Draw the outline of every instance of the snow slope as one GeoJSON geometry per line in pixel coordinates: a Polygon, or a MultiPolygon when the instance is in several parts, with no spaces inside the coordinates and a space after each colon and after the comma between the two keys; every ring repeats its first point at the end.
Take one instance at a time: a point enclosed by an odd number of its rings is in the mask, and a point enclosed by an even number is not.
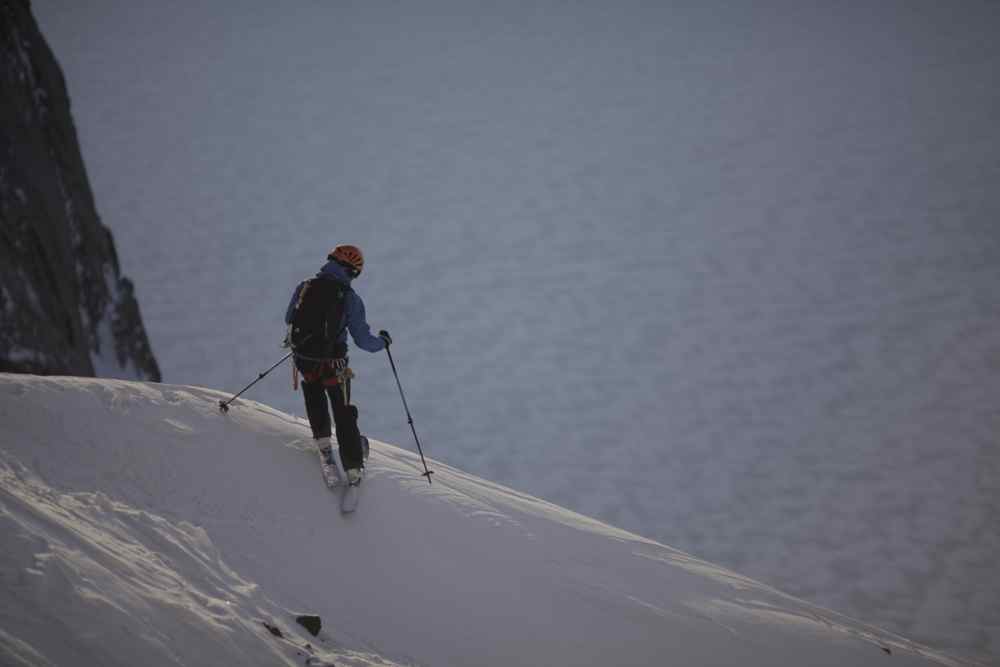
{"type": "Polygon", "coordinates": [[[375,440],[361,508],[356,515],[342,518],[322,481],[303,422],[259,403],[240,400],[227,416],[217,410],[220,392],[200,388],[106,380],[0,375],[0,522],[4,546],[0,558],[0,663],[15,665],[235,664],[610,665],[912,665],[960,663],[890,634],[804,602],[676,550],[434,462],[435,484],[426,484],[414,454],[375,440]],[[301,611],[320,614],[325,630],[315,639],[292,620],[301,611]]]}

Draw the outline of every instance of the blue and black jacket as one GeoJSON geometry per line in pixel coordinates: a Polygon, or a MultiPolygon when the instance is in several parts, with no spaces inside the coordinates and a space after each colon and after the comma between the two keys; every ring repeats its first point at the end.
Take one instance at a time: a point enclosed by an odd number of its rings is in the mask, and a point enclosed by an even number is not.
{"type": "MultiPolygon", "coordinates": [[[[333,280],[348,288],[345,298],[342,319],[338,328],[339,334],[334,342],[345,345],[348,331],[359,348],[372,353],[385,349],[385,343],[383,339],[372,334],[366,319],[365,306],[360,296],[351,287],[352,278],[345,267],[334,261],[328,261],[317,274],[316,278],[326,280],[333,280]]],[[[301,283],[294,292],[286,310],[285,323],[290,325],[302,286],[301,283]]]]}

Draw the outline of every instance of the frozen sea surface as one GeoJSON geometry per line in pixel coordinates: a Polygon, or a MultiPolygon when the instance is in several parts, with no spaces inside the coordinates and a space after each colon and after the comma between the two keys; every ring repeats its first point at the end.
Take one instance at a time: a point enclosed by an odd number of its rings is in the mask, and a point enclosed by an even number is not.
{"type": "MultiPolygon", "coordinates": [[[[293,284],[314,272],[333,243],[354,242],[366,249],[368,269],[357,284],[374,328],[388,328],[420,439],[436,458],[739,570],[800,596],[960,655],[1000,656],[1000,452],[1000,269],[999,4],[893,0],[872,4],[792,2],[604,3],[216,3],[202,7],[99,0],[67,8],[52,0],[32,3],[66,73],[99,210],[116,235],[124,271],[133,278],[165,380],[236,391],[280,357],[281,318],[293,284]]],[[[405,443],[411,438],[385,357],[354,353],[362,428],[382,440],[405,443]]],[[[253,399],[302,413],[286,368],[254,387],[253,399]]]]}

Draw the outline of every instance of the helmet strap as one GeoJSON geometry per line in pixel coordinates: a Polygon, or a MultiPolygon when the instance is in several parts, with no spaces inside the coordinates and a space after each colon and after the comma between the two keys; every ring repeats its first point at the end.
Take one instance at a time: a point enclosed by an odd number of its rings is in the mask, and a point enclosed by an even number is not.
{"type": "Polygon", "coordinates": [[[336,259],[330,254],[329,260],[335,262],[342,267],[347,271],[349,276],[353,278],[357,278],[361,273],[354,267],[346,263],[336,259]]]}

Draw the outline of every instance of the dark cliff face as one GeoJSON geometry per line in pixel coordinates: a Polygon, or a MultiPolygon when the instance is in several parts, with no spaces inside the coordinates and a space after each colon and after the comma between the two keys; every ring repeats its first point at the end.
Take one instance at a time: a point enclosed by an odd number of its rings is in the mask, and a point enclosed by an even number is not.
{"type": "Polygon", "coordinates": [[[77,140],[62,72],[40,33],[26,0],[0,0],[0,371],[122,377],[160,381],[160,373],[145,332],[131,282],[121,275],[111,231],[99,221],[77,140]]]}

